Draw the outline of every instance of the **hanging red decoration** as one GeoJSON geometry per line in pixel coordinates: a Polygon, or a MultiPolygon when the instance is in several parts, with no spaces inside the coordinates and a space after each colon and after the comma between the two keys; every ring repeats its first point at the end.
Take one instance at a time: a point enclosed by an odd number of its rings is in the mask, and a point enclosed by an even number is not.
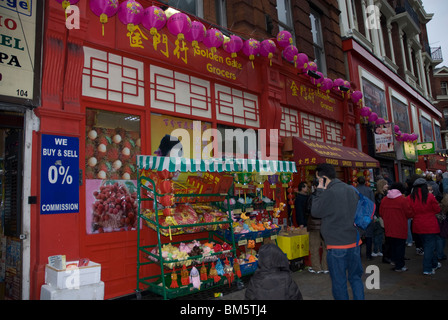
{"type": "Polygon", "coordinates": [[[260,50],[259,52],[261,56],[268,57],[268,58],[270,62],[270,66],[272,66],[272,60],[273,56],[276,51],[276,46],[275,42],[271,39],[265,39],[267,40],[263,40],[260,45],[260,50]]]}
{"type": "Polygon", "coordinates": [[[224,41],[224,37],[221,31],[215,28],[214,28],[207,30],[207,32],[203,42],[208,48],[211,48],[211,51],[214,52],[222,45],[224,41]]]}
{"type": "Polygon", "coordinates": [[[332,88],[333,88],[333,80],[330,79],[325,77],[322,82],[321,85],[321,90],[327,93],[329,93],[332,88]]]}
{"type": "Polygon", "coordinates": [[[104,36],[104,24],[108,22],[108,18],[112,17],[113,16],[117,13],[119,8],[119,4],[118,0],[90,0],[90,8],[92,12],[96,15],[100,17],[100,21],[102,25],[102,36],[104,36]]]}
{"type": "Polygon", "coordinates": [[[185,35],[185,39],[188,41],[192,42],[192,46],[195,48],[199,48],[199,42],[202,42],[206,35],[207,31],[205,27],[201,22],[197,21],[193,21],[190,30],[185,35]]]}
{"type": "Polygon", "coordinates": [[[141,23],[143,17],[143,13],[144,9],[141,4],[134,0],[128,0],[121,3],[119,7],[118,13],[118,17],[121,22],[127,26],[128,31],[132,34],[134,31],[136,26],[141,23]]]}
{"type": "Polygon", "coordinates": [[[260,42],[256,40],[251,38],[251,39],[246,40],[243,45],[243,53],[248,56],[252,64],[253,69],[254,68],[254,64],[253,62],[255,58],[255,54],[256,56],[259,52],[260,46],[260,42]]]}
{"type": "Polygon", "coordinates": [[[191,21],[189,17],[185,14],[181,12],[176,12],[178,13],[175,13],[169,17],[167,23],[167,27],[170,33],[176,36],[178,40],[184,40],[186,32],[187,33],[188,33],[191,27],[191,21]]]}
{"type": "Polygon", "coordinates": [[[298,68],[303,72],[307,71],[309,60],[308,56],[304,53],[300,53],[298,54],[297,55],[297,68],[298,68]]]}
{"type": "Polygon", "coordinates": [[[231,35],[231,36],[224,39],[222,47],[226,52],[231,53],[231,57],[234,58],[236,57],[238,52],[243,48],[243,41],[240,37],[235,35],[231,35]]]}
{"type": "Polygon", "coordinates": [[[277,42],[280,47],[285,48],[289,45],[293,45],[293,41],[291,33],[285,30],[281,31],[277,34],[277,42]]]}
{"type": "Polygon", "coordinates": [[[283,57],[289,62],[294,62],[294,66],[297,67],[297,60],[298,50],[296,46],[293,45],[289,45],[285,47],[283,51],[283,57]]]}
{"type": "Polygon", "coordinates": [[[156,36],[158,36],[158,31],[159,31],[166,25],[167,19],[167,18],[164,11],[160,8],[156,6],[150,6],[144,10],[144,14],[142,20],[142,24],[145,28],[149,30],[151,35],[156,36]]]}

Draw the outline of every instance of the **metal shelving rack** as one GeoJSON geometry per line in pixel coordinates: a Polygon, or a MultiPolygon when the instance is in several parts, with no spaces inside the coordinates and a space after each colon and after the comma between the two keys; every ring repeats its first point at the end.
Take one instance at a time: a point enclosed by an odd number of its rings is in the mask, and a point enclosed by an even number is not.
{"type": "MultiPolygon", "coordinates": [[[[192,256],[183,260],[165,260],[162,256],[162,245],[168,241],[161,237],[169,238],[161,234],[161,230],[171,228],[169,227],[160,225],[158,211],[157,198],[165,195],[157,193],[154,181],[145,176],[141,176],[139,171],[138,182],[138,210],[137,243],[138,248],[137,257],[137,283],[136,290],[137,298],[140,299],[142,291],[147,290],[163,296],[164,300],[199,292],[191,284],[172,289],[167,287],[167,277],[171,277],[171,272],[167,272],[164,268],[164,263],[176,263],[191,260],[195,261],[205,258],[202,256],[192,256]],[[153,245],[141,245],[141,219],[154,225],[157,236],[157,244],[153,245]],[[160,264],[160,274],[144,277],[141,276],[141,267],[151,264],[160,264]],[[155,221],[142,214],[142,202],[153,201],[155,214],[154,213],[155,221]],[[158,248],[158,255],[154,255],[150,250],[156,247],[158,248]],[[142,191],[146,191],[149,196],[143,196],[142,191]],[[141,285],[146,286],[146,289],[142,290],[141,285]],[[149,259],[151,255],[156,261],[149,259]],[[142,254],[148,257],[149,258],[142,258],[142,254]],[[149,182],[149,188],[145,182],[149,182]]],[[[210,253],[210,256],[219,256],[225,254],[230,254],[236,257],[236,249],[230,210],[227,210],[227,220],[207,223],[203,223],[180,225],[176,225],[175,229],[182,228],[216,225],[229,224],[231,239],[230,243],[231,249],[223,251],[210,253]]],[[[211,197],[216,198],[229,198],[229,194],[176,194],[175,197],[188,197],[207,198],[211,197]]],[[[213,278],[202,282],[201,290],[213,288],[226,283],[226,279],[223,276],[218,283],[214,283],[213,278]]],[[[208,238],[195,239],[199,241],[203,240],[212,241],[226,241],[219,234],[214,231],[200,231],[208,233],[208,238]]],[[[169,242],[175,245],[180,242],[169,242]]]]}

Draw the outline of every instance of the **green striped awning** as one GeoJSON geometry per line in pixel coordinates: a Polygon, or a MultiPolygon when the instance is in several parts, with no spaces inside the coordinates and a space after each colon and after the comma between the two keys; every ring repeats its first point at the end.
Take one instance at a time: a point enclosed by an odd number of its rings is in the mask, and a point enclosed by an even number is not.
{"type": "Polygon", "coordinates": [[[174,157],[165,157],[141,155],[137,157],[137,164],[139,169],[163,171],[165,169],[171,172],[226,172],[245,172],[270,172],[274,173],[279,172],[297,172],[295,163],[290,161],[265,160],[245,159],[190,159],[174,157]]]}

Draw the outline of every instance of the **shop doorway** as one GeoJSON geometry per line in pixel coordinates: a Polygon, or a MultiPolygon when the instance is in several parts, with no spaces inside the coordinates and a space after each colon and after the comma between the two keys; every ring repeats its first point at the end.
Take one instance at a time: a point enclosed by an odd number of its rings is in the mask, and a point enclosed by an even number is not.
{"type": "Polygon", "coordinates": [[[23,181],[22,177],[23,167],[23,126],[24,120],[22,114],[16,113],[0,112],[0,213],[1,217],[0,222],[0,300],[20,300],[22,296],[22,243],[21,239],[22,229],[22,185],[23,181]]]}

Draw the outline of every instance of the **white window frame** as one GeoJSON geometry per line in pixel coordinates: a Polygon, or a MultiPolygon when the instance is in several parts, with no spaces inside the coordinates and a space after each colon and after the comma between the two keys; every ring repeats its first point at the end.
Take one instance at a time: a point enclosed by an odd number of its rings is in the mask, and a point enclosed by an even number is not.
{"type": "MultiPolygon", "coordinates": [[[[203,5],[203,0],[195,0],[196,12],[188,12],[200,18],[204,18],[203,5]]],[[[170,4],[170,0],[167,0],[166,3],[171,6],[180,10],[186,11],[181,8],[178,8],[174,5],[176,5],[179,3],[184,3],[185,0],[176,0],[178,1],[172,0],[176,3],[170,4]]]]}
{"type": "Polygon", "coordinates": [[[315,56],[315,61],[318,66],[318,68],[323,74],[327,74],[327,69],[326,65],[325,52],[324,42],[322,30],[322,21],[321,23],[322,16],[316,9],[311,8],[310,16],[311,24],[311,30],[313,37],[313,44],[315,56]],[[315,26],[315,30],[313,32],[313,26],[315,26]],[[313,24],[313,17],[315,22],[313,24]]]}
{"type": "Polygon", "coordinates": [[[296,40],[293,21],[292,12],[291,0],[277,0],[277,11],[279,27],[279,31],[281,31],[285,30],[290,32],[292,36],[293,40],[293,44],[296,44],[296,40]],[[285,15],[286,21],[284,21],[280,20],[279,9],[278,11],[279,5],[279,3],[283,4],[283,5],[285,9],[285,15]]]}
{"type": "Polygon", "coordinates": [[[217,23],[222,26],[222,27],[227,28],[227,21],[226,0],[215,0],[215,4],[217,23]]]}

